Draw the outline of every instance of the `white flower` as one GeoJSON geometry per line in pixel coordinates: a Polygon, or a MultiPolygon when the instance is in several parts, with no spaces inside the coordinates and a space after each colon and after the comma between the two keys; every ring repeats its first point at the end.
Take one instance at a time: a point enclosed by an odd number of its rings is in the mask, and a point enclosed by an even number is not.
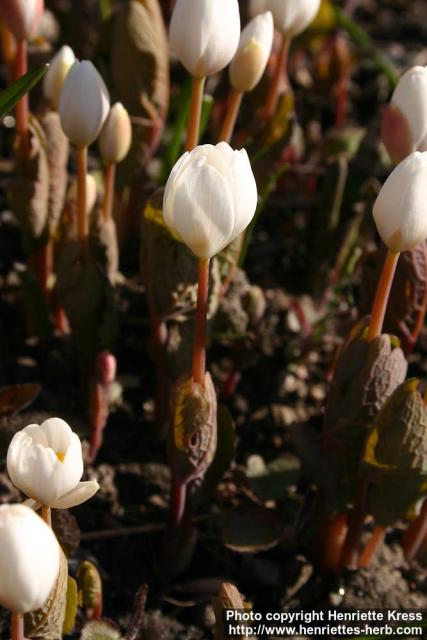
{"type": "Polygon", "coordinates": [[[18,40],[29,40],[37,35],[44,9],[44,0],[0,0],[0,15],[5,21],[10,30],[18,40]]]}
{"type": "Polygon", "coordinates": [[[259,82],[264,72],[268,62],[273,44],[274,28],[272,15],[270,11],[258,15],[250,21],[242,31],[237,52],[230,65],[230,82],[235,89],[240,92],[244,92],[251,91],[259,82]]]}
{"type": "Polygon", "coordinates": [[[76,61],[69,71],[64,81],[60,99],[59,111],[62,128],[69,139],[76,147],[81,148],[88,146],[97,138],[108,115],[110,104],[108,91],[103,80],[98,72],[90,61],[76,61]]]}
{"type": "Polygon", "coordinates": [[[52,59],[47,72],[43,80],[43,89],[46,99],[50,102],[51,106],[54,110],[58,110],[61,92],[63,84],[68,73],[75,61],[75,56],[73,50],[65,44],[52,59]]]}
{"type": "Polygon", "coordinates": [[[82,448],[78,436],[74,433],[66,422],[59,418],[52,418],[45,421],[40,425],[32,424],[15,434],[9,446],[7,457],[7,469],[13,484],[29,497],[41,504],[54,508],[68,508],[78,505],[93,496],[100,487],[96,481],[80,482],[83,472],[82,448]]]}
{"type": "Polygon", "coordinates": [[[320,5],[320,0],[266,0],[265,5],[265,9],[272,12],[274,20],[275,28],[289,38],[294,37],[298,35],[307,28],[317,15],[320,5]]]}
{"type": "Polygon", "coordinates": [[[238,0],[177,0],[173,13],[170,26],[170,41],[171,47],[187,70],[195,77],[200,78],[217,73],[228,65],[237,50],[240,34],[240,17],[238,0]]]}
{"type": "Polygon", "coordinates": [[[166,224],[176,233],[198,258],[209,258],[215,255],[242,233],[252,220],[257,206],[257,189],[248,156],[245,150],[233,151],[227,143],[222,142],[215,146],[205,145],[196,147],[193,151],[185,153],[175,165],[168,180],[164,194],[163,213],[166,224]]]}
{"type": "Polygon", "coordinates": [[[130,118],[128,112],[121,103],[116,103],[112,107],[99,137],[99,146],[102,159],[106,164],[113,163],[119,163],[125,158],[129,151],[132,139],[132,128],[130,118]]]}
{"type": "Polygon", "coordinates": [[[23,505],[2,505],[0,511],[0,604],[6,608],[16,613],[25,613],[39,609],[46,603],[56,583],[58,577],[60,564],[60,549],[54,533],[50,528],[34,511],[23,505]]]}
{"type": "Polygon", "coordinates": [[[373,214],[378,231],[384,243],[394,252],[401,252],[410,249],[427,238],[427,153],[415,152],[402,161],[392,172],[383,186],[378,196],[373,209],[373,214]]]}
{"type": "Polygon", "coordinates": [[[409,150],[410,153],[416,150],[427,133],[427,68],[420,66],[414,66],[404,73],[400,79],[391,99],[391,105],[398,109],[405,119],[409,128],[411,138],[410,142],[412,146],[409,150]]]}

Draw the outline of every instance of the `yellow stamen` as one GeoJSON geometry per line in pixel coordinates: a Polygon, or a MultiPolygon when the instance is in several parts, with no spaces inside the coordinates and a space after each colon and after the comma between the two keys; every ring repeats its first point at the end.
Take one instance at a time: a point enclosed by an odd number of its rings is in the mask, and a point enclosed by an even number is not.
{"type": "Polygon", "coordinates": [[[56,452],[56,455],[59,461],[62,463],[64,462],[65,456],[66,455],[65,452],[59,451],[61,452],[56,452]]]}

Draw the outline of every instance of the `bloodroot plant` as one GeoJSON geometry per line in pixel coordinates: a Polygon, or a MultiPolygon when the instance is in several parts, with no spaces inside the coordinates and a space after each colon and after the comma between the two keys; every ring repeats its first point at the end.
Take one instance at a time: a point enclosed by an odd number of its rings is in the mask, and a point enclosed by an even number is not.
{"type": "Polygon", "coordinates": [[[217,146],[203,145],[183,155],[173,169],[166,186],[163,204],[164,221],[199,260],[199,274],[191,378],[178,383],[174,406],[169,450],[173,475],[172,490],[171,519],[174,529],[179,528],[185,508],[186,483],[195,478],[201,478],[212,460],[216,445],[216,399],[210,376],[206,373],[207,307],[209,288],[209,270],[210,260],[242,233],[254,216],[257,204],[257,188],[246,150],[233,151],[227,143],[221,142],[217,146]]]}

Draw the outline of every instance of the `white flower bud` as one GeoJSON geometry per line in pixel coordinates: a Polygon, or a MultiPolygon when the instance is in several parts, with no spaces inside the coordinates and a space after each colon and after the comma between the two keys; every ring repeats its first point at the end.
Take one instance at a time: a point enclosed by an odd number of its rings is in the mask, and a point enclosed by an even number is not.
{"type": "Polygon", "coordinates": [[[113,163],[119,163],[125,158],[129,151],[132,139],[132,128],[130,118],[128,113],[121,103],[115,103],[111,109],[100,134],[99,141],[99,146],[102,159],[106,164],[113,163]]]}
{"type": "Polygon", "coordinates": [[[389,249],[395,252],[401,252],[410,249],[427,238],[427,153],[415,152],[402,161],[392,172],[381,189],[373,208],[373,214],[378,231],[383,241],[389,249]]]}
{"type": "Polygon", "coordinates": [[[58,577],[60,564],[60,549],[54,533],[46,523],[28,506],[18,505],[0,505],[0,604],[11,611],[22,614],[39,609],[45,605],[56,583],[58,577]]]}
{"type": "Polygon", "coordinates": [[[98,72],[90,61],[76,61],[69,71],[64,81],[60,99],[59,110],[62,128],[69,139],[76,147],[81,148],[88,146],[96,140],[108,115],[110,104],[108,91],[103,80],[98,72]]]}
{"type": "Polygon", "coordinates": [[[320,0],[266,0],[266,9],[271,10],[274,20],[275,28],[279,31],[286,37],[291,38],[296,36],[306,29],[316,16],[319,10],[320,4],[320,0]]]}
{"type": "MultiPolygon", "coordinates": [[[[98,194],[97,182],[96,181],[92,174],[86,174],[86,214],[89,215],[93,209],[96,203],[98,194]]],[[[77,208],[78,196],[78,182],[76,177],[73,181],[69,189],[67,196],[67,202],[76,206],[77,208]]]]}
{"type": "Polygon", "coordinates": [[[191,250],[199,258],[210,258],[217,254],[245,230],[253,218],[257,204],[257,187],[246,150],[235,151],[224,141],[215,146],[209,145],[198,146],[192,151],[183,155],[173,169],[166,185],[163,204],[163,214],[165,222],[191,250]]]}
{"type": "Polygon", "coordinates": [[[70,69],[73,65],[75,61],[75,56],[73,50],[65,44],[52,59],[47,72],[43,80],[43,89],[45,97],[50,103],[51,107],[56,111],[58,110],[61,92],[66,77],[70,69]]]}
{"type": "Polygon", "coordinates": [[[0,15],[5,21],[9,29],[18,40],[30,40],[37,35],[44,9],[44,0],[0,0],[0,15]]]}
{"type": "Polygon", "coordinates": [[[268,62],[273,44],[274,28],[272,15],[269,11],[253,18],[243,30],[241,36],[237,52],[230,65],[230,81],[233,88],[240,92],[247,92],[252,90],[259,82],[264,72],[268,62]]]}
{"type": "Polygon", "coordinates": [[[215,74],[227,66],[236,52],[240,35],[240,17],[238,0],[177,0],[173,13],[170,26],[170,41],[171,47],[190,74],[197,78],[201,78],[215,74]]]}
{"type": "Polygon", "coordinates": [[[391,104],[399,110],[401,115],[405,118],[408,125],[411,137],[410,143],[413,145],[409,152],[415,151],[418,148],[427,132],[427,68],[420,66],[414,66],[404,73],[400,79],[391,99],[391,104]]]}
{"type": "Polygon", "coordinates": [[[79,482],[83,473],[83,464],[81,444],[79,439],[66,422],[59,418],[52,418],[45,421],[40,425],[32,424],[15,434],[9,446],[7,457],[7,469],[13,484],[29,497],[41,504],[54,508],[69,508],[77,505],[87,500],[95,494],[99,488],[97,481],[79,482]]]}

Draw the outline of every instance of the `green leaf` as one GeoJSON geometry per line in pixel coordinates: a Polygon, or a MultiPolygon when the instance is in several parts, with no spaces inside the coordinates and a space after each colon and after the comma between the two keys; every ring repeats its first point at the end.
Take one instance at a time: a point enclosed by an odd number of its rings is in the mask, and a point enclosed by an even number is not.
{"type": "Polygon", "coordinates": [[[221,521],[221,526],[223,541],[226,547],[234,551],[241,553],[255,553],[273,548],[280,540],[282,533],[282,525],[279,518],[275,512],[267,509],[254,507],[240,509],[223,514],[221,521]]]}
{"type": "Polygon", "coordinates": [[[2,120],[15,106],[19,100],[33,88],[37,84],[47,71],[49,65],[43,65],[30,72],[20,78],[4,91],[0,93],[0,120],[2,120]]]}
{"type": "Polygon", "coordinates": [[[108,19],[112,12],[112,9],[110,0],[99,0],[99,3],[101,15],[103,20],[104,20],[108,19]]]}
{"type": "Polygon", "coordinates": [[[279,500],[284,498],[287,487],[298,482],[300,475],[300,463],[298,458],[291,454],[285,454],[264,467],[256,467],[250,464],[251,460],[249,458],[248,465],[247,474],[250,486],[254,493],[263,500],[279,500]]]}
{"type": "Polygon", "coordinates": [[[398,80],[398,76],[394,67],[381,50],[376,47],[374,42],[368,34],[358,25],[353,21],[351,17],[338,7],[335,7],[335,13],[337,25],[347,32],[351,38],[359,47],[364,48],[367,56],[386,77],[392,90],[396,87],[398,80]]]}

